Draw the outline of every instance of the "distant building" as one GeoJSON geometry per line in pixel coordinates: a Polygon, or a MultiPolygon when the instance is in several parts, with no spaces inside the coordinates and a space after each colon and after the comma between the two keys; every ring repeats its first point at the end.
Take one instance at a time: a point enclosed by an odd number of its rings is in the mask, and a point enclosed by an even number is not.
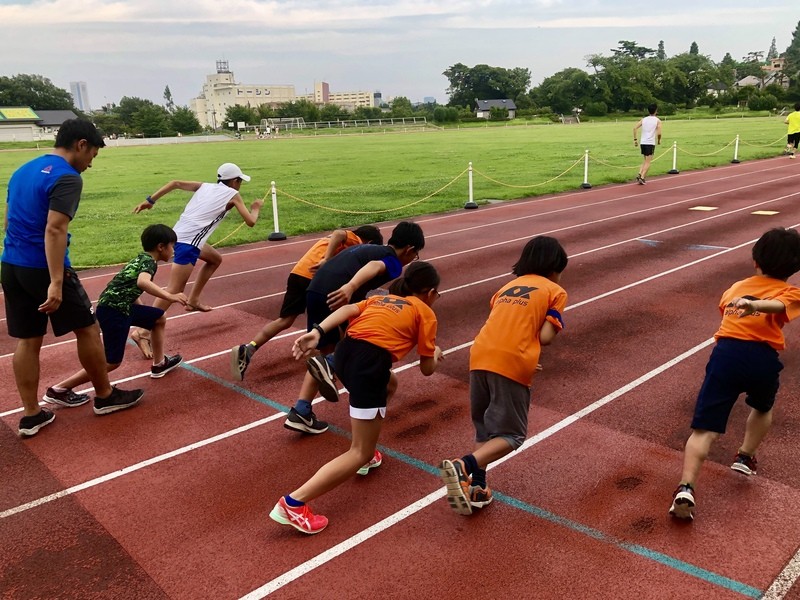
{"type": "Polygon", "coordinates": [[[66,120],[77,118],[73,111],[66,110],[46,110],[34,111],[29,107],[0,107],[0,141],[47,141],[52,142],[62,123],[66,120]]]}
{"type": "Polygon", "coordinates": [[[350,92],[332,93],[327,82],[314,83],[314,93],[297,97],[294,85],[258,84],[250,84],[236,83],[227,60],[217,60],[216,74],[208,75],[200,95],[190,101],[189,106],[196,116],[202,127],[220,128],[226,125],[224,121],[227,109],[232,106],[247,106],[253,108],[266,104],[273,108],[298,99],[305,99],[318,105],[327,104],[334,104],[351,111],[360,106],[380,106],[380,92],[350,92]]]}
{"type": "Polygon", "coordinates": [[[512,99],[507,99],[480,100],[475,99],[475,113],[477,118],[489,119],[490,117],[492,108],[502,108],[508,110],[508,119],[514,119],[516,115],[516,106],[512,99]]]}
{"type": "Polygon", "coordinates": [[[779,85],[785,89],[789,87],[789,78],[784,75],[783,71],[785,64],[785,57],[778,57],[770,59],[766,64],[761,66],[761,70],[765,73],[760,77],[748,76],[736,82],[735,85],[738,88],[752,86],[761,89],[770,85],[779,85]]]}
{"type": "Polygon", "coordinates": [[[81,111],[85,113],[91,112],[91,106],[89,100],[88,91],[86,82],[81,81],[79,82],[70,82],[70,91],[74,101],[74,105],[81,111]]]}

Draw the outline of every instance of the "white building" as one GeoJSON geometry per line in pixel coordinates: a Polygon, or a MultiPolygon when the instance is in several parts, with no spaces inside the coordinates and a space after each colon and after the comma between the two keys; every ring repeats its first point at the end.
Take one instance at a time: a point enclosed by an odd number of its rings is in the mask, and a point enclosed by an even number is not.
{"type": "Polygon", "coordinates": [[[70,82],[70,91],[76,107],[80,110],[85,113],[91,112],[91,108],[89,100],[87,84],[82,81],[77,82],[70,82]]]}
{"type": "Polygon", "coordinates": [[[216,129],[226,126],[224,120],[227,109],[232,106],[247,106],[253,108],[266,104],[274,108],[281,104],[304,98],[318,105],[333,104],[351,111],[360,106],[370,107],[380,105],[380,92],[353,92],[331,93],[327,82],[315,83],[314,93],[296,97],[294,85],[256,84],[235,83],[234,74],[230,71],[228,61],[218,60],[216,74],[208,75],[200,96],[191,100],[189,106],[196,116],[201,126],[216,129]]]}

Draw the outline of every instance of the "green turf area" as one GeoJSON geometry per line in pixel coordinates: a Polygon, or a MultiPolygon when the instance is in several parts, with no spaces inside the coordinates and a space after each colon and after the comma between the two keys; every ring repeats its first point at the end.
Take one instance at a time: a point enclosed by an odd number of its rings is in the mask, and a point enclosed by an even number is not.
{"type": "MultiPolygon", "coordinates": [[[[140,232],[147,224],[159,222],[173,226],[190,195],[176,190],[158,202],[154,209],[135,216],[132,208],[171,179],[213,181],[219,163],[234,162],[253,178],[241,190],[247,204],[258,196],[268,200],[254,229],[243,227],[223,242],[224,246],[265,239],[273,230],[269,191],[270,180],[277,181],[281,232],[292,235],[462,208],[467,198],[467,175],[426,201],[422,199],[450,183],[473,162],[475,199],[479,204],[489,199],[505,200],[579,188],[583,180],[583,162],[559,178],[582,157],[585,149],[590,149],[589,182],[594,186],[606,183],[632,181],[642,158],[633,144],[632,127],[635,120],[599,123],[476,127],[421,132],[350,135],[290,136],[282,133],[279,139],[134,147],[109,147],[101,151],[92,168],[84,174],[84,192],[79,212],[70,229],[73,235],[72,262],[79,267],[123,262],[138,253],[140,232]],[[323,207],[307,205],[289,195],[323,207]]],[[[662,144],[657,150],[649,178],[668,172],[672,165],[671,145],[678,142],[678,169],[682,171],[729,163],[733,157],[733,146],[720,150],[740,135],[739,159],[743,161],[779,155],[784,147],[786,127],[781,117],[739,119],[665,120],[662,144]]],[[[0,152],[0,184],[4,189],[14,169],[41,151],[0,152]]],[[[238,214],[230,214],[220,226],[210,242],[224,239],[242,222],[238,214]]]]}

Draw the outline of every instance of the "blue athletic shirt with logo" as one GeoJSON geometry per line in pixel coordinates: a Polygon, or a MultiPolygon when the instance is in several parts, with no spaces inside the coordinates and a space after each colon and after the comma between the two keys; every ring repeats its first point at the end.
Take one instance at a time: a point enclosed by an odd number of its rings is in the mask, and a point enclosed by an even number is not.
{"type": "MultiPolygon", "coordinates": [[[[44,155],[21,166],[12,176],[8,184],[7,207],[8,223],[1,261],[18,266],[36,268],[47,268],[45,249],[45,232],[49,210],[60,212],[72,219],[78,207],[82,186],[80,174],[62,157],[55,155],[44,155]]],[[[64,259],[64,266],[70,266],[69,258],[67,249],[64,259]]]]}

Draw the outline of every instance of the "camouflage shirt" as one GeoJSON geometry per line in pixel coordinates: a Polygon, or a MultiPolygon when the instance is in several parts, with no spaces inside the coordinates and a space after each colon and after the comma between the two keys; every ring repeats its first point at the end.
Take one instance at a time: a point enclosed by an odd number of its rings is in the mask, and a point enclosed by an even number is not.
{"type": "Polygon", "coordinates": [[[125,315],[130,315],[130,307],[138,298],[142,294],[142,290],[138,287],[137,282],[140,273],[147,272],[153,277],[157,270],[156,261],[148,254],[143,252],[126,264],[123,268],[108,284],[100,296],[97,304],[115,309],[125,315]]]}

